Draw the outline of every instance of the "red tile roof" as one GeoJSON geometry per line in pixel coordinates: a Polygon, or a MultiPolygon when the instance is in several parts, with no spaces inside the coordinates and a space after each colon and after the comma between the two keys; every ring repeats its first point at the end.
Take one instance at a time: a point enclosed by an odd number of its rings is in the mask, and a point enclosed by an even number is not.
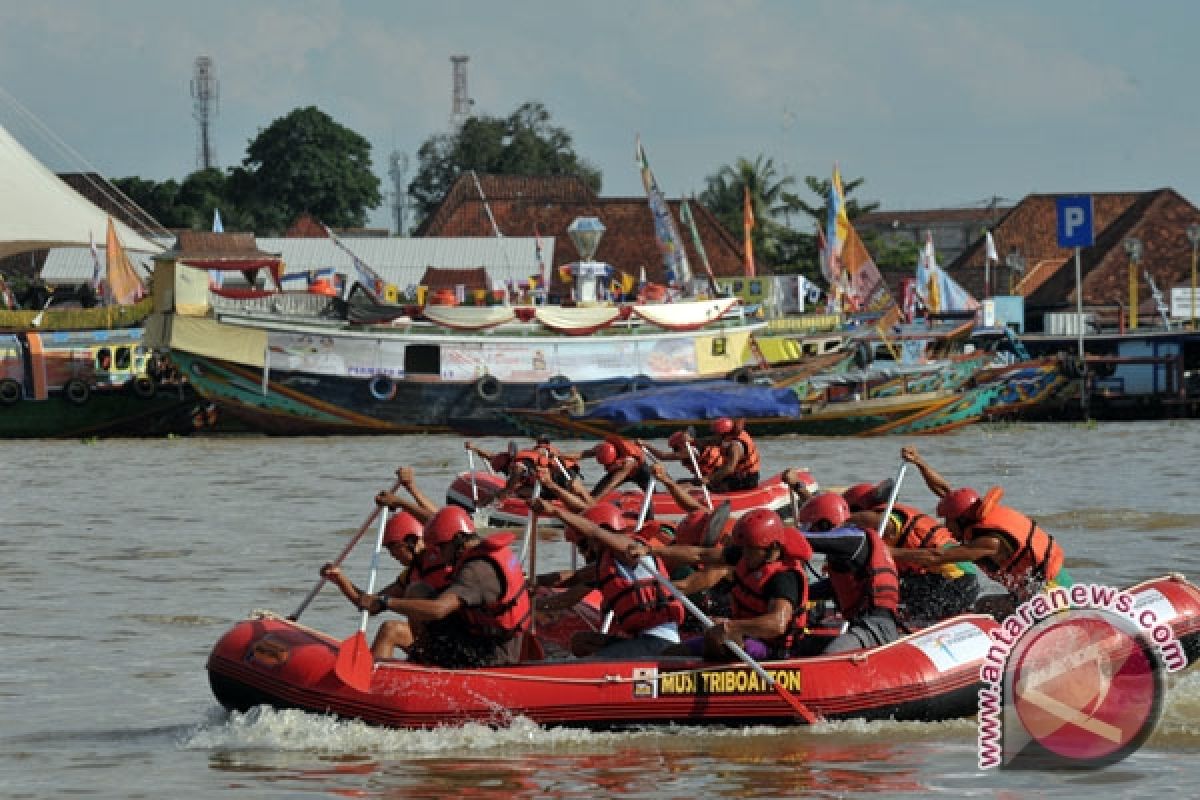
{"type": "MultiPolygon", "coordinates": [[[[478,179],[498,228],[505,236],[558,236],[553,267],[578,260],[579,256],[567,234],[568,225],[577,217],[596,216],[606,227],[595,258],[635,276],[644,265],[650,282],[665,282],[665,273],[654,230],[653,221],[645,198],[601,198],[577,178],[480,175],[478,179]]],[[[458,179],[442,203],[415,232],[415,236],[448,237],[493,236],[492,222],[472,178],[465,174],[458,179]]],[[[715,275],[741,275],[743,259],[739,242],[698,202],[689,203],[702,241],[715,275]]],[[[703,275],[703,265],[687,231],[679,231],[694,275],[703,275]]],[[[678,221],[679,201],[667,201],[678,221]]],[[[552,286],[558,281],[557,270],[551,268],[552,286]]]]}

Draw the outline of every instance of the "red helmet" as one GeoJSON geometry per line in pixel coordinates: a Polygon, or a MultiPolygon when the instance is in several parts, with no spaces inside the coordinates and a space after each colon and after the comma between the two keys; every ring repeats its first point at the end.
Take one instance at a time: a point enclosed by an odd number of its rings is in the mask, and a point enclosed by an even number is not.
{"type": "Polygon", "coordinates": [[[827,530],[832,530],[842,525],[850,517],[850,509],[842,495],[830,492],[826,492],[813,497],[802,507],[797,517],[797,523],[801,525],[803,530],[816,530],[820,524],[828,525],[827,530]]]}
{"type": "Polygon", "coordinates": [[[976,507],[980,500],[979,496],[976,491],[970,488],[960,488],[950,492],[942,497],[937,506],[936,513],[948,522],[958,522],[963,516],[976,507]]]}
{"type": "Polygon", "coordinates": [[[869,509],[877,503],[876,486],[869,483],[859,483],[851,486],[842,492],[842,496],[852,511],[859,511],[869,509]]]}
{"type": "Polygon", "coordinates": [[[385,547],[393,543],[402,542],[407,536],[421,536],[423,529],[422,523],[406,511],[401,510],[393,512],[385,528],[383,543],[385,547]]]}
{"type": "Polygon", "coordinates": [[[686,431],[676,431],[667,440],[668,445],[671,449],[676,451],[683,450],[690,440],[686,431]]]}
{"type": "MultiPolygon", "coordinates": [[[[586,509],[581,516],[600,527],[612,531],[622,531],[629,525],[619,508],[609,502],[601,502],[586,509]]],[[[578,532],[568,526],[566,530],[566,538],[570,541],[577,541],[579,536],[578,532]]]]}
{"type": "Polygon", "coordinates": [[[720,436],[724,436],[730,433],[734,430],[734,424],[731,418],[726,417],[722,417],[715,420],[711,423],[711,428],[712,432],[720,436]]]}
{"type": "Polygon", "coordinates": [[[595,454],[596,461],[601,465],[606,467],[614,463],[617,459],[617,450],[610,442],[603,442],[596,447],[595,454]]]}
{"type": "Polygon", "coordinates": [[[491,468],[497,472],[506,472],[511,464],[512,458],[506,451],[492,455],[489,461],[491,468]]]}
{"type": "Polygon", "coordinates": [[[732,534],[734,543],[744,546],[765,548],[774,543],[781,543],[787,528],[778,514],[771,509],[759,508],[750,511],[740,517],[734,527],[732,534]]]}
{"type": "Polygon", "coordinates": [[[702,509],[698,509],[691,512],[682,519],[676,528],[675,537],[675,543],[686,546],[703,546],[711,513],[702,509]]]}
{"type": "Polygon", "coordinates": [[[471,516],[462,508],[458,506],[447,506],[436,512],[427,522],[424,527],[423,534],[424,545],[428,548],[435,548],[444,543],[452,541],[459,533],[473,534],[475,529],[471,516]]]}

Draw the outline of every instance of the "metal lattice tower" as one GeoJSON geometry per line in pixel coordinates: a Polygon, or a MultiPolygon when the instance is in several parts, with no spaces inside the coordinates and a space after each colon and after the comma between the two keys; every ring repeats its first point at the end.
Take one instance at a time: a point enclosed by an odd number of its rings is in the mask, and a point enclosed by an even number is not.
{"type": "Polygon", "coordinates": [[[405,225],[406,207],[406,189],[404,182],[409,163],[406,155],[398,150],[393,150],[389,158],[389,169],[388,173],[393,183],[392,202],[392,208],[396,233],[400,236],[406,235],[405,225]]]}
{"type": "Polygon", "coordinates": [[[198,169],[207,169],[217,166],[216,154],[210,126],[211,120],[217,113],[219,94],[219,82],[214,75],[212,59],[207,56],[196,57],[194,68],[194,76],[191,82],[190,89],[193,100],[193,116],[198,125],[197,165],[198,169]]]}
{"type": "Polygon", "coordinates": [[[452,129],[458,129],[470,115],[472,106],[474,102],[468,95],[466,66],[469,57],[465,55],[456,55],[449,58],[452,64],[453,82],[452,109],[450,119],[452,129]]]}

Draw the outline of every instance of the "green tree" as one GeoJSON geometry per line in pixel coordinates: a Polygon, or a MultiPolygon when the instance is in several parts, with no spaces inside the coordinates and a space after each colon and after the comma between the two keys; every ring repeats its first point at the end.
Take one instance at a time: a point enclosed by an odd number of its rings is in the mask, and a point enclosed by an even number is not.
{"type": "Polygon", "coordinates": [[[572,175],[578,177],[598,193],[601,189],[602,177],[600,171],[574,153],[572,136],[563,129],[551,124],[549,113],[541,103],[531,102],[522,105],[506,118],[482,116],[468,118],[456,133],[432,135],[418,149],[418,169],[407,190],[414,202],[418,224],[438,206],[460,174],[473,170],[479,173],[536,176],[572,175]]]}
{"type": "MultiPolygon", "coordinates": [[[[804,180],[806,186],[822,200],[819,205],[809,204],[798,196],[790,195],[786,198],[789,209],[802,212],[812,218],[816,228],[824,228],[828,218],[828,200],[833,178],[821,179],[808,175],[804,180]]],[[[880,207],[878,203],[861,203],[850,195],[866,181],[862,177],[848,181],[843,181],[843,191],[847,216],[851,222],[861,215],[874,211],[880,207]]]]}
{"type": "Polygon", "coordinates": [[[180,186],[175,180],[168,180],[161,183],[135,176],[113,179],[112,183],[144,211],[165,227],[190,227],[180,221],[182,213],[177,204],[180,186]]]}
{"type": "Polygon", "coordinates": [[[790,209],[787,189],[795,182],[793,176],[780,176],[773,160],[760,154],[753,162],[740,157],[734,165],[725,165],[706,179],[706,187],[698,199],[740,240],[743,235],[744,192],[748,189],[755,220],[751,235],[756,260],[764,271],[776,273],[797,271],[805,252],[813,248],[810,236],[792,230],[786,222],[790,209]]]}
{"type": "Polygon", "coordinates": [[[339,124],[315,106],[297,109],[274,121],[249,144],[242,166],[231,170],[227,182],[227,197],[253,221],[253,229],[260,234],[280,234],[301,212],[309,212],[326,224],[336,227],[352,227],[365,225],[368,210],[378,207],[382,201],[379,178],[371,171],[370,143],[359,134],[339,124]]]}

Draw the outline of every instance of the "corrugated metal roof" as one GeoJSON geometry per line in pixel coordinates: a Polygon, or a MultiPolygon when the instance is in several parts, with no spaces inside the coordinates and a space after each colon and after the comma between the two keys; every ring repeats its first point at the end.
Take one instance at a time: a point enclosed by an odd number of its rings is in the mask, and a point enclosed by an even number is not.
{"type": "MultiPolygon", "coordinates": [[[[489,238],[344,238],[339,241],[387,281],[400,287],[417,284],[428,267],[463,269],[485,267],[493,281],[523,281],[537,273],[536,239],[532,237],[489,238]]],[[[354,274],[351,257],[326,238],[257,238],[256,243],[259,250],[280,255],[289,274],[331,267],[343,274],[354,274]]],[[[80,284],[90,280],[94,271],[89,248],[55,248],[50,251],[41,275],[47,284],[80,284]]],[[[554,261],[555,237],[542,237],[543,262],[549,271],[554,261]]],[[[150,257],[140,258],[131,253],[131,260],[144,278],[152,264],[150,257]]],[[[97,248],[103,264],[105,254],[103,248],[97,248]]]]}
{"type": "MultiPolygon", "coordinates": [[[[92,279],[94,270],[93,258],[90,249],[86,247],[62,247],[50,249],[41,273],[42,278],[47,285],[76,285],[88,282],[92,279]]],[[[152,259],[150,255],[129,251],[127,254],[131,263],[141,279],[145,282],[152,266],[152,259]]],[[[103,269],[106,265],[106,252],[104,247],[98,245],[97,254],[103,269]]]]}

